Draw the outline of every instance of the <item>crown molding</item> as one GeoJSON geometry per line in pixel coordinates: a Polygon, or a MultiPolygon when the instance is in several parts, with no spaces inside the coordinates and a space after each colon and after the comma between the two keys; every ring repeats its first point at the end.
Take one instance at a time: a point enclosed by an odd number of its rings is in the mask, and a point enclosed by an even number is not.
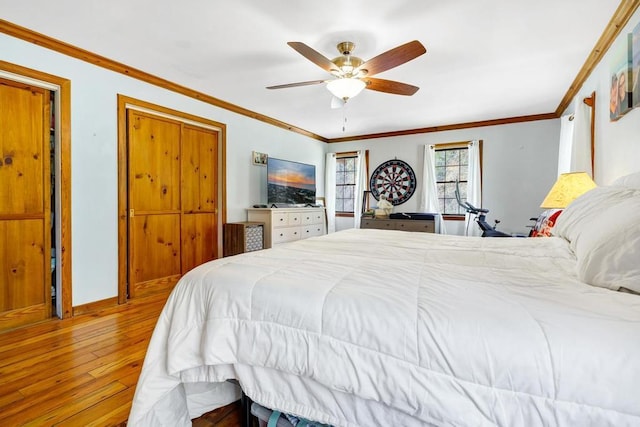
{"type": "Polygon", "coordinates": [[[203,93],[180,85],[91,52],[1,19],[0,20],[0,32],[57,52],[136,79],[198,100],[235,113],[279,127],[326,143],[326,138],[303,129],[227,102],[203,93]]]}
{"type": "Polygon", "coordinates": [[[265,123],[323,142],[334,143],[410,135],[487,126],[499,125],[558,118],[577,94],[581,87],[620,33],[640,4],[640,0],[622,0],[619,6],[579,72],[562,99],[555,112],[482,121],[446,125],[361,135],[339,138],[327,138],[284,122],[227,102],[203,93],[177,84],[102,56],[96,54],[4,20],[0,19],[0,32],[66,55],[154,85],[265,123]]]}

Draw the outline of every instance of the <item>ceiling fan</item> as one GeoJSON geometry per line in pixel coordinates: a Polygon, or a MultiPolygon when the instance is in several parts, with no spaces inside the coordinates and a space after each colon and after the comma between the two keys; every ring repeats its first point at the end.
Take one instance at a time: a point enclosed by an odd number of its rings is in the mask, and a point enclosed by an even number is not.
{"type": "Polygon", "coordinates": [[[376,78],[372,76],[400,65],[426,53],[425,48],[419,41],[415,40],[387,51],[367,61],[351,54],[355,48],[354,42],[345,41],[338,44],[337,48],[341,55],[331,60],[327,58],[302,42],[288,42],[287,44],[306,58],[333,75],[334,79],[324,80],[317,80],[270,86],[266,89],[279,89],[327,83],[328,90],[336,97],[339,102],[332,102],[333,107],[341,106],[349,99],[355,96],[365,89],[400,95],[410,96],[418,91],[419,87],[400,82],[376,78]]]}

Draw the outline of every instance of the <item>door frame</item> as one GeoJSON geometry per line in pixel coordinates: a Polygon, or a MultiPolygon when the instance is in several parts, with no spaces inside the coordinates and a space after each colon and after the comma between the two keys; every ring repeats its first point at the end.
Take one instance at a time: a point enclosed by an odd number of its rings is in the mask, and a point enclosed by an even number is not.
{"type": "Polygon", "coordinates": [[[55,195],[56,205],[54,214],[56,237],[56,315],[60,318],[73,317],[72,296],[72,286],[71,215],[71,89],[71,81],[67,79],[0,60],[0,77],[43,88],[55,93],[55,101],[54,108],[56,124],[55,135],[56,160],[55,169],[55,195]]]}
{"type": "Polygon", "coordinates": [[[129,224],[128,207],[128,149],[127,126],[127,110],[132,109],[163,117],[165,117],[195,126],[218,131],[218,156],[217,173],[218,177],[217,202],[217,244],[218,254],[222,254],[222,226],[226,221],[226,128],[225,124],[161,106],[120,94],[118,94],[118,229],[118,303],[123,304],[127,302],[128,274],[128,228],[129,224]]]}

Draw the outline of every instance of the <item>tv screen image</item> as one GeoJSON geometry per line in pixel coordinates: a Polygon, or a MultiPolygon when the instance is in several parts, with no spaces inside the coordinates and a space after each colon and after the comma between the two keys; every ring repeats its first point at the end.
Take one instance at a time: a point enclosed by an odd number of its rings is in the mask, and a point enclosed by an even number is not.
{"type": "Polygon", "coordinates": [[[287,204],[292,205],[303,204],[315,204],[316,185],[315,180],[315,165],[301,163],[269,157],[267,161],[267,182],[268,204],[287,204]]]}

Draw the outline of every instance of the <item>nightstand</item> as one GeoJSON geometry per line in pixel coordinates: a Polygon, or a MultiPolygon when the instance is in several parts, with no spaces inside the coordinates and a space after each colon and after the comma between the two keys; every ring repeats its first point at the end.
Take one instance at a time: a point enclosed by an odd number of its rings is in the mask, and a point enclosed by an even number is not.
{"type": "Polygon", "coordinates": [[[245,222],[229,223],[224,224],[223,229],[223,251],[225,257],[242,253],[264,249],[264,222],[246,221],[245,222]]]}

